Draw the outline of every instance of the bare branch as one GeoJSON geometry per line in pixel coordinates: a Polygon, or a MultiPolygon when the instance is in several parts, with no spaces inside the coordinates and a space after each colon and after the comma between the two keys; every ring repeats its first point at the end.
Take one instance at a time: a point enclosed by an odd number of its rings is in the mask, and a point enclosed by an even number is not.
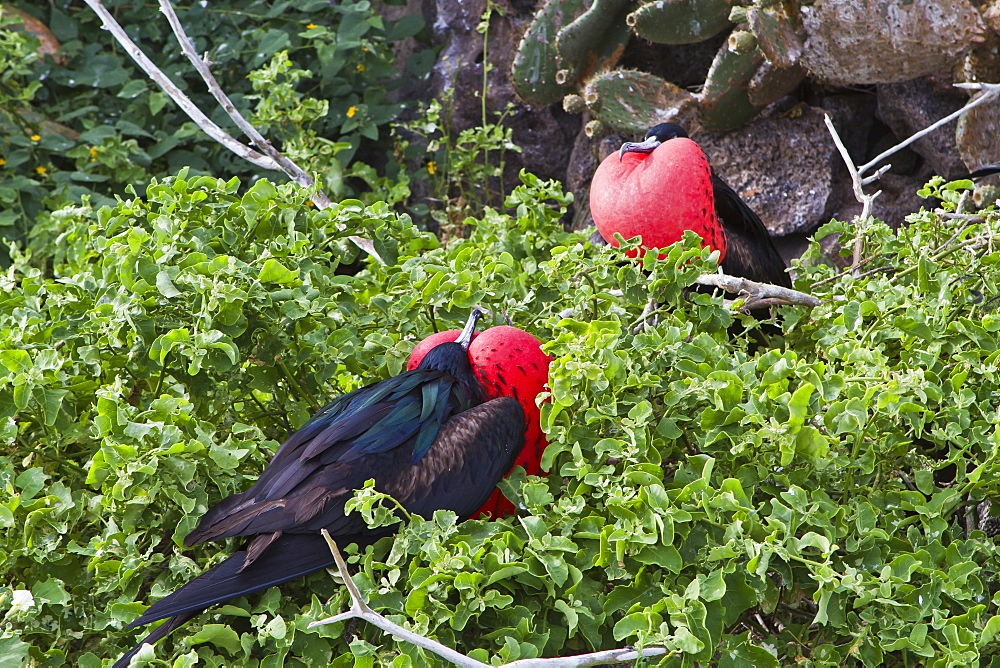
{"type": "Polygon", "coordinates": [[[328,618],[310,623],[309,628],[332,623],[354,617],[362,619],[403,640],[428,650],[459,666],[470,668],[489,668],[489,665],[470,658],[433,640],[421,636],[389,620],[380,614],[373,611],[364,601],[359,591],[351,578],[346,565],[335,542],[325,528],[320,531],[329,545],[341,576],[352,600],[350,611],[328,618]]]}
{"type": "Polygon", "coordinates": [[[869,195],[864,192],[863,186],[878,180],[891,166],[885,165],[872,175],[863,178],[860,176],[883,160],[916,141],[967,112],[973,108],[996,98],[1000,93],[1000,84],[992,83],[976,83],[972,84],[955,84],[956,87],[978,90],[980,92],[960,109],[934,123],[880,154],[862,166],[856,167],[834,126],[829,116],[825,116],[825,122],[844,161],[851,176],[855,197],[862,205],[862,213],[857,217],[859,228],[856,232],[851,269],[855,277],[859,277],[859,266],[864,245],[865,229],[871,216],[872,204],[881,191],[869,195]]]}
{"type": "MultiPolygon", "coordinates": [[[[878,191],[870,196],[863,191],[863,184],[860,174],[835,128],[830,115],[825,114],[825,123],[845,163],[850,174],[856,199],[862,204],[862,212],[858,217],[860,228],[856,231],[852,262],[852,269],[856,272],[863,252],[864,238],[864,232],[871,214],[873,200],[882,192],[878,191]]],[[[884,174],[884,169],[879,171],[884,174]]]]}
{"type": "Polygon", "coordinates": [[[994,83],[959,83],[954,85],[959,88],[979,90],[980,92],[975,96],[962,108],[941,119],[896,145],[888,149],[857,169],[861,175],[884,159],[944,125],[952,121],[973,108],[996,98],[1000,93],[1000,84],[994,83]]]}
{"type": "Polygon", "coordinates": [[[661,656],[668,652],[665,648],[655,647],[653,648],[644,648],[638,651],[631,648],[616,649],[566,657],[542,658],[523,659],[501,665],[506,668],[580,668],[588,666],[605,665],[622,662],[630,662],[643,657],[661,656]]]}
{"type": "Polygon", "coordinates": [[[813,307],[818,306],[822,303],[820,299],[808,294],[780,286],[752,281],[748,279],[716,273],[700,275],[696,282],[702,285],[717,287],[730,292],[745,295],[747,299],[744,308],[754,308],[762,300],[779,300],[769,302],[768,306],[780,303],[802,305],[813,307]]]}
{"type": "MultiPolygon", "coordinates": [[[[351,609],[338,615],[309,623],[309,628],[342,621],[352,618],[360,618],[397,637],[434,653],[458,666],[470,668],[494,668],[488,664],[475,660],[433,640],[417,634],[389,620],[382,615],[373,611],[364,601],[360,592],[351,578],[344,560],[335,542],[325,528],[320,531],[330,547],[340,575],[352,599],[351,609]]],[[[638,658],[664,655],[668,651],[664,648],[656,647],[638,650],[623,648],[567,657],[523,659],[502,665],[511,668],[582,668],[587,666],[604,665],[625,661],[633,661],[638,658]]]]}
{"type": "Polygon", "coordinates": [[[656,299],[650,298],[648,301],[635,325],[632,329],[633,334],[638,334],[646,329],[647,325],[655,327],[657,322],[657,317],[654,315],[658,305],[656,299]]]}
{"type": "MultiPolygon", "coordinates": [[[[833,281],[842,277],[853,271],[853,266],[846,269],[825,279],[813,283],[810,287],[814,288],[833,281]]],[[[872,255],[859,261],[858,268],[873,260],[879,256],[872,255]]]]}
{"type": "Polygon", "coordinates": [[[887,164],[882,167],[878,169],[875,173],[861,180],[861,185],[867,185],[878,180],[891,168],[891,164],[887,164]]]}
{"type": "Polygon", "coordinates": [[[886,272],[896,271],[896,268],[892,266],[882,266],[862,272],[856,274],[854,278],[861,278],[881,272],[885,271],[886,272]]]}
{"type": "Polygon", "coordinates": [[[973,222],[985,222],[986,218],[982,215],[976,214],[939,212],[937,215],[943,218],[968,221],[973,222]]]}
{"type": "MultiPolygon", "coordinates": [[[[222,90],[210,69],[207,57],[201,58],[195,53],[192,42],[186,33],[171,5],[169,0],[159,0],[160,8],[167,18],[184,54],[193,65],[206,84],[211,93],[233,121],[259,149],[273,160],[283,172],[304,188],[312,188],[316,185],[314,179],[291,160],[283,155],[250,123],[241,115],[226,93],[222,90]]],[[[322,190],[317,189],[311,198],[318,209],[325,209],[332,203],[322,190]]],[[[376,253],[369,251],[377,257],[376,253]]]]}
{"type": "Polygon", "coordinates": [[[234,153],[263,169],[276,170],[280,169],[274,160],[246,146],[232,137],[205,115],[143,52],[128,36],[99,0],[84,0],[101,19],[105,27],[152,80],[159,85],[170,98],[204,131],[213,139],[234,153]]]}

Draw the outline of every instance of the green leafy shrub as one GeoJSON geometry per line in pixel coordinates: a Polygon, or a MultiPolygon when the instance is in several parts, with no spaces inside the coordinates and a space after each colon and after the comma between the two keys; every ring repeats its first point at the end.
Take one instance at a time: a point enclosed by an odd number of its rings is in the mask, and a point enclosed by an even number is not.
{"type": "MultiPolygon", "coordinates": [[[[856,279],[823,262],[815,245],[799,264],[797,285],[825,300],[819,308],[780,308],[785,337],[754,349],[749,334],[729,335],[734,318],[716,297],[683,289],[714,265],[691,234],[661,261],[623,262],[617,249],[595,247],[557,223],[568,200],[558,186],[526,175],[501,210],[466,221],[471,233],[444,246],[387,206],[348,200],[320,213],[304,205],[307,194],[260,179],[243,193],[238,183],[180,174],[112,207],[66,209],[38,228],[34,244],[0,277],[0,478],[8,495],[0,504],[4,662],[94,666],[132,646],[137,633],[119,630],[145,606],[223,558],[225,545],[182,550],[180,542],[209,504],[251,482],[281,440],[335,393],[400,372],[414,340],[461,322],[471,304],[484,304],[540,337],[554,356],[542,422],[553,443],[544,455],[549,478],[514,477],[502,485],[524,508],[512,519],[458,523],[448,512],[409,522],[400,535],[353,559],[359,585],[373,608],[482,660],[561,655],[628,644],[667,646],[661,665],[987,665],[1000,624],[993,584],[1000,565],[995,544],[970,522],[978,504],[997,493],[998,299],[997,213],[974,219],[923,211],[897,232],[877,223],[867,230],[867,275],[856,279]],[[358,258],[350,234],[371,237],[385,261],[346,277],[337,268],[358,258]],[[650,295],[658,300],[656,325],[637,330],[650,295]]],[[[438,660],[362,625],[346,635],[342,624],[306,629],[307,622],[346,606],[346,592],[325,573],[227,605],[200,617],[154,654],[181,657],[176,665],[438,665],[438,660]]],[[[820,234],[840,232],[849,247],[850,226],[832,222],[820,234]]],[[[927,192],[952,201],[956,191],[936,184],[927,192]]]]}

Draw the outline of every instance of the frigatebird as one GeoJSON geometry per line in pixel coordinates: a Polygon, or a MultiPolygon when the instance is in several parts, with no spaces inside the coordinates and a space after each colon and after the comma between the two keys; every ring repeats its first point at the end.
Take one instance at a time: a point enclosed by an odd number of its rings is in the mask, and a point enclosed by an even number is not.
{"type": "Polygon", "coordinates": [[[516,398],[502,397],[486,400],[467,353],[480,312],[475,309],[457,340],[436,345],[424,356],[418,367],[336,398],[283,443],[257,482],[244,492],[227,497],[210,509],[184,541],[186,546],[236,536],[248,537],[243,549],[154,604],[126,628],[167,620],[114,664],[114,668],[125,668],[143,643],[153,644],[209,607],[243,595],[277,585],[332,565],[333,559],[319,531],[325,527],[340,544],[355,542],[362,547],[396,531],[394,527],[370,530],[358,514],[345,515],[344,504],[368,479],[375,479],[375,488],[394,497],[410,512],[429,517],[437,509],[451,509],[462,519],[472,516],[492,493],[498,481],[509,471],[524,442],[525,415],[516,398]]]}
{"type": "Polygon", "coordinates": [[[689,139],[684,129],[674,123],[661,123],[648,130],[643,142],[625,142],[616,156],[612,153],[600,164],[591,186],[591,210],[600,232],[609,243],[615,244],[614,233],[619,231],[625,239],[642,233],[645,247],[662,247],[678,241],[688,228],[698,232],[709,245],[722,253],[721,267],[726,274],[791,288],[791,280],[764,224],[734,190],[715,173],[700,147],[689,139]],[[656,160],[626,161],[628,154],[652,154],[656,151],[656,160]]]}
{"type": "MultiPolygon", "coordinates": [[[[530,333],[509,325],[500,325],[476,335],[468,349],[475,373],[487,397],[509,396],[519,401],[525,413],[524,445],[513,466],[523,466],[527,475],[546,475],[541,469],[541,459],[548,442],[540,426],[540,409],[536,404],[536,397],[547,388],[549,362],[553,358],[541,351],[541,342],[530,333]]],[[[434,334],[420,342],[412,351],[407,364],[408,369],[416,368],[428,350],[441,341],[452,341],[461,334],[457,329],[434,334]]],[[[514,504],[496,489],[474,516],[504,517],[515,512],[514,504]]]]}

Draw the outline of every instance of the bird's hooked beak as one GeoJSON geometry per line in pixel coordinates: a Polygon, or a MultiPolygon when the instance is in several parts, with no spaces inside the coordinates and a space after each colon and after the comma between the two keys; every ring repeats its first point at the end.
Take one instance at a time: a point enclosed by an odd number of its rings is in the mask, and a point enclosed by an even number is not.
{"type": "Polygon", "coordinates": [[[472,339],[478,321],[483,315],[490,314],[487,310],[477,306],[473,306],[470,315],[464,328],[454,342],[460,344],[467,351],[472,339]]]}
{"type": "Polygon", "coordinates": [[[643,141],[638,143],[630,142],[623,143],[620,150],[620,160],[623,158],[624,154],[629,152],[650,153],[662,143],[661,140],[654,136],[650,136],[643,141]]]}

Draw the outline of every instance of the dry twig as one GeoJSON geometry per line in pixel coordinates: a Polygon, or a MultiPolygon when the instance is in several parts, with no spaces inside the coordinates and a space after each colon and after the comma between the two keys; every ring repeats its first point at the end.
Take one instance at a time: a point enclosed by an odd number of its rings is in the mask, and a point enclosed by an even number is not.
{"type": "Polygon", "coordinates": [[[152,80],[159,85],[170,98],[204,131],[213,139],[234,153],[262,169],[279,170],[279,166],[270,158],[240,143],[212,121],[160,70],[128,36],[99,0],[84,0],[101,19],[105,27],[152,80]]]}
{"type": "Polygon", "coordinates": [[[727,291],[745,296],[746,300],[743,308],[748,310],[765,306],[770,306],[780,304],[795,304],[813,307],[818,306],[822,303],[819,299],[811,295],[791,289],[769,284],[756,282],[751,280],[719,273],[712,273],[699,276],[696,282],[701,285],[717,287],[727,291]]]}
{"type": "MultiPolygon", "coordinates": [[[[209,68],[210,62],[207,54],[200,58],[194,51],[193,43],[186,33],[171,5],[169,0],[159,0],[160,7],[167,19],[184,53],[206,84],[211,93],[233,121],[260,150],[272,159],[281,170],[303,187],[311,188],[315,186],[315,181],[292,161],[283,155],[248,121],[239,112],[226,93],[223,91],[209,68]]],[[[320,190],[311,198],[318,208],[324,209],[331,205],[330,199],[320,190]]]]}
{"type": "Polygon", "coordinates": [[[855,167],[849,154],[834,126],[830,116],[826,113],[825,118],[826,125],[847,167],[851,177],[855,196],[862,205],[862,210],[857,219],[861,229],[857,230],[853,254],[852,268],[856,273],[863,249],[864,231],[871,216],[872,205],[874,200],[882,191],[877,191],[871,195],[864,193],[863,186],[881,176],[890,166],[886,165],[869,179],[863,180],[859,170],[855,167]]]}
{"type": "Polygon", "coordinates": [[[976,90],[980,91],[968,103],[958,110],[941,119],[896,145],[888,149],[858,168],[858,172],[863,174],[875,165],[933,131],[954,120],[971,109],[994,99],[1000,94],[1000,83],[956,83],[954,87],[970,90],[976,90]]]}
{"type": "MultiPolygon", "coordinates": [[[[401,639],[428,650],[456,665],[465,668],[495,668],[490,665],[468,657],[438,642],[415,633],[389,620],[369,607],[351,578],[346,565],[335,542],[324,528],[321,532],[330,547],[340,575],[351,597],[352,602],[350,611],[310,623],[308,628],[344,621],[351,618],[360,618],[401,639]]],[[[655,647],[638,650],[625,648],[565,657],[523,659],[501,665],[507,668],[577,668],[631,661],[641,657],[661,656],[668,651],[664,648],[655,647]]]]}
{"type": "Polygon", "coordinates": [[[881,191],[870,194],[865,193],[863,187],[878,180],[892,165],[886,164],[871,175],[865,178],[864,174],[882,161],[921,138],[962,115],[975,107],[997,98],[1000,94],[1000,83],[959,83],[954,85],[959,88],[979,91],[966,105],[878,155],[867,163],[859,167],[855,165],[828,115],[824,116],[826,124],[850,174],[856,199],[862,204],[862,212],[856,219],[860,228],[856,234],[853,252],[852,270],[857,278],[864,242],[864,232],[871,215],[872,203],[881,191]]]}

